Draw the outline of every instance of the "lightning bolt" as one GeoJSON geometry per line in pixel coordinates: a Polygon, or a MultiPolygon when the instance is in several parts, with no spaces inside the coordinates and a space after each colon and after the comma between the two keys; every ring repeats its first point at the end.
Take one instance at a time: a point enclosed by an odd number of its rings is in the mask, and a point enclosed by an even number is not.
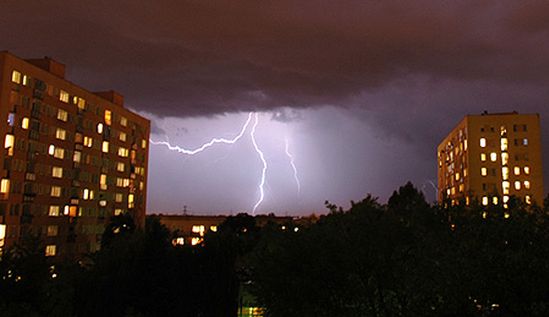
{"type": "Polygon", "coordinates": [[[219,143],[228,144],[233,144],[237,142],[244,134],[248,127],[251,121],[252,117],[254,113],[250,112],[246,121],[241,130],[239,134],[232,139],[218,138],[214,138],[210,140],[210,141],[195,149],[187,149],[180,147],[176,145],[172,145],[168,142],[164,141],[156,141],[150,140],[150,143],[156,145],[162,145],[166,146],[170,150],[185,154],[192,155],[199,153],[212,146],[219,143]]]}
{"type": "Polygon", "coordinates": [[[255,133],[259,120],[258,115],[259,114],[255,113],[255,121],[252,127],[250,135],[254,147],[259,156],[260,160],[261,160],[263,165],[260,184],[259,185],[260,196],[258,200],[254,206],[252,210],[252,215],[255,215],[255,212],[258,207],[262,202],[264,198],[264,190],[265,178],[267,167],[267,163],[264,157],[264,155],[257,144],[255,137],[255,133]]]}
{"type": "MultiPolygon", "coordinates": [[[[261,161],[263,166],[262,169],[260,181],[258,185],[259,193],[259,197],[252,209],[252,215],[255,215],[255,212],[264,200],[265,194],[264,188],[265,184],[266,174],[268,167],[263,151],[260,148],[257,142],[255,134],[257,126],[259,122],[259,115],[255,112],[250,112],[247,119],[238,134],[233,139],[217,138],[213,138],[208,142],[194,149],[186,149],[177,145],[173,145],[168,141],[155,141],[151,139],[150,143],[154,145],[160,145],[165,146],[170,150],[189,155],[195,155],[209,148],[216,144],[234,144],[240,140],[248,129],[253,118],[255,118],[251,128],[250,135],[253,146],[261,161]]],[[[300,182],[298,176],[297,169],[295,165],[293,157],[289,150],[289,144],[286,137],[286,149],[285,147],[286,154],[290,159],[290,163],[294,172],[294,177],[296,181],[298,192],[300,192],[300,182]]]]}
{"type": "Polygon", "coordinates": [[[289,143],[287,138],[285,138],[285,151],[290,160],[290,164],[293,170],[294,174],[294,178],[296,182],[298,191],[298,196],[300,192],[300,181],[299,181],[297,169],[295,164],[294,161],[293,155],[290,153],[289,148],[289,143]]]}

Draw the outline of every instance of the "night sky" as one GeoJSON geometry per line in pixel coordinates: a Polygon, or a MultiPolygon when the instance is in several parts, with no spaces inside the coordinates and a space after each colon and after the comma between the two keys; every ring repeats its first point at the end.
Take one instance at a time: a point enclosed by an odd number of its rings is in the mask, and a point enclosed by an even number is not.
{"type": "MultiPolygon", "coordinates": [[[[92,91],[114,89],[125,95],[126,106],[152,120],[152,140],[165,141],[187,148],[195,148],[215,137],[231,138],[237,135],[252,110],[259,113],[256,140],[268,163],[264,200],[256,212],[294,215],[325,212],[324,200],[345,206],[370,192],[384,202],[395,188],[410,180],[431,200],[436,196],[431,181],[436,182],[436,147],[450,129],[467,113],[516,111],[541,114],[545,183],[549,182],[549,1],[285,1],[213,1],[207,0],[185,1],[23,1],[5,0],[0,2],[0,50],[7,50],[23,58],[49,56],[66,64],[68,79],[92,91]],[[295,161],[301,186],[299,192],[285,147],[285,138],[295,161]]],[[[194,156],[175,153],[160,145],[150,146],[148,212],[179,212],[186,206],[189,213],[206,214],[249,212],[258,199],[262,163],[254,149],[249,128],[236,145],[217,145],[194,156]]]]}

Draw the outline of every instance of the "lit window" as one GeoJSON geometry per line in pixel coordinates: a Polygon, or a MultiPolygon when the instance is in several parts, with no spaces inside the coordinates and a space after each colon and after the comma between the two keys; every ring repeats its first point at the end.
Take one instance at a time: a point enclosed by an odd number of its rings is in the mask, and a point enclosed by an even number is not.
{"type": "Polygon", "coordinates": [[[175,246],[179,245],[183,245],[185,244],[184,237],[178,237],[172,240],[172,244],[175,246]]]}
{"type": "Polygon", "coordinates": [[[81,110],[85,110],[86,104],[86,103],[85,99],[78,97],[76,100],[77,107],[81,110]]]}
{"type": "Polygon", "coordinates": [[[520,167],[516,166],[514,168],[514,175],[520,175],[520,171],[521,171],[520,167]]]}
{"type": "Polygon", "coordinates": [[[5,148],[11,148],[14,146],[15,138],[14,140],[14,135],[10,134],[6,134],[5,139],[5,148]]]}
{"type": "Polygon", "coordinates": [[[13,70],[12,73],[12,79],[11,77],[12,82],[19,84],[21,83],[21,75],[22,75],[19,71],[13,70]]]}
{"type": "Polygon", "coordinates": [[[118,155],[121,157],[128,157],[129,153],[129,150],[123,147],[119,147],[118,151],[118,155]]]}
{"type": "Polygon", "coordinates": [[[498,197],[496,196],[495,195],[492,199],[492,201],[493,205],[497,205],[498,203],[498,197]]]}
{"type": "Polygon", "coordinates": [[[510,196],[503,196],[503,202],[506,203],[508,202],[510,198],[508,197],[510,196]]]}
{"type": "Polygon", "coordinates": [[[144,150],[145,149],[147,145],[147,140],[143,139],[142,138],[141,146],[144,150]]]}
{"type": "Polygon", "coordinates": [[[490,160],[493,162],[495,162],[497,159],[497,153],[495,152],[491,152],[490,156],[490,160]]]}
{"type": "Polygon", "coordinates": [[[486,161],[486,154],[485,153],[481,153],[480,157],[482,162],[486,161]]]}
{"type": "Polygon", "coordinates": [[[5,194],[7,194],[9,192],[10,186],[10,180],[8,179],[1,179],[0,184],[0,193],[5,194]]]}
{"type": "Polygon", "coordinates": [[[456,181],[460,179],[460,173],[456,173],[455,175],[455,179],[456,181]]]}
{"type": "Polygon", "coordinates": [[[482,205],[487,206],[489,202],[489,200],[487,196],[483,196],[482,199],[482,205]]]}
{"type": "Polygon", "coordinates": [[[50,195],[53,197],[60,197],[61,195],[62,188],[59,186],[51,186],[51,190],[50,195]]]}
{"type": "Polygon", "coordinates": [[[125,168],[125,164],[121,162],[117,162],[117,171],[122,172],[124,172],[125,168]]]}
{"type": "Polygon", "coordinates": [[[217,232],[217,226],[213,225],[215,226],[210,226],[210,231],[215,232],[217,232]]]}
{"type": "Polygon", "coordinates": [[[481,138],[480,141],[480,147],[482,147],[482,148],[486,147],[486,140],[485,138],[481,138]]]}
{"type": "Polygon", "coordinates": [[[119,135],[119,140],[123,142],[126,142],[127,137],[126,133],[122,132],[120,132],[119,135]]]}
{"type": "Polygon", "coordinates": [[[509,178],[509,168],[507,167],[502,167],[502,179],[504,180],[508,180],[509,178]]]}
{"type": "Polygon", "coordinates": [[[527,166],[525,166],[524,169],[524,174],[529,175],[530,173],[530,168],[527,166]]]}
{"type": "Polygon", "coordinates": [[[56,138],[61,140],[65,140],[66,138],[66,131],[64,129],[58,128],[56,130],[56,138]]]}
{"type": "Polygon", "coordinates": [[[50,155],[54,155],[55,151],[55,146],[52,144],[51,144],[48,149],[48,154],[50,155]]]}
{"type": "Polygon", "coordinates": [[[57,236],[58,234],[58,226],[56,225],[48,225],[47,228],[47,236],[51,237],[53,236],[57,236]]]}
{"type": "Polygon", "coordinates": [[[120,125],[126,127],[127,125],[127,120],[126,118],[122,116],[120,119],[120,125]]]}
{"type": "Polygon", "coordinates": [[[530,195],[526,195],[525,198],[526,205],[527,204],[531,204],[531,197],[530,195]]]}
{"type": "Polygon", "coordinates": [[[191,240],[191,245],[195,246],[196,245],[200,244],[202,241],[202,239],[198,237],[193,237],[191,240]]]}
{"type": "Polygon", "coordinates": [[[13,113],[9,113],[8,116],[7,122],[9,126],[14,126],[15,122],[15,114],[13,113]]]}
{"type": "Polygon", "coordinates": [[[0,248],[4,246],[4,240],[6,237],[6,225],[2,224],[0,224],[0,248]]]}
{"type": "Polygon", "coordinates": [[[121,193],[116,193],[115,196],[115,202],[120,203],[123,201],[123,194],[121,193]]]}
{"type": "Polygon", "coordinates": [[[83,142],[84,146],[90,147],[90,149],[93,145],[93,139],[92,137],[84,136],[83,142]]]}
{"type": "Polygon", "coordinates": [[[29,76],[25,75],[23,75],[22,85],[23,84],[25,86],[27,86],[29,83],[29,78],[30,80],[29,76]]]}
{"type": "Polygon", "coordinates": [[[510,182],[508,181],[504,181],[503,180],[502,185],[503,194],[508,195],[510,190],[510,182]]]}
{"type": "Polygon", "coordinates": [[[524,188],[526,189],[530,189],[531,187],[530,182],[526,180],[525,182],[524,180],[524,188]]]}
{"type": "Polygon", "coordinates": [[[205,230],[205,226],[203,225],[193,225],[192,227],[192,231],[193,233],[197,233],[201,236],[204,236],[205,230]]]}
{"type": "Polygon", "coordinates": [[[69,96],[68,92],[64,91],[65,90],[60,90],[59,100],[65,103],[68,103],[69,101],[69,96]]]}
{"type": "Polygon", "coordinates": [[[57,119],[62,121],[67,122],[68,118],[68,112],[62,109],[58,109],[57,118],[57,119]]]}
{"type": "Polygon", "coordinates": [[[134,208],[134,194],[129,194],[128,197],[128,208],[134,208]]]}
{"type": "Polygon", "coordinates": [[[97,133],[102,134],[103,132],[104,127],[102,123],[98,123],[97,126],[97,133]]]}
{"type": "Polygon", "coordinates": [[[55,158],[62,159],[64,158],[64,153],[65,153],[64,149],[60,148],[55,148],[54,154],[53,154],[55,158]]]}
{"type": "Polygon", "coordinates": [[[107,188],[107,175],[105,174],[101,174],[100,177],[100,189],[102,190],[106,190],[107,188]]]}
{"type": "Polygon", "coordinates": [[[501,155],[502,165],[507,165],[508,163],[509,156],[507,152],[502,152],[501,155]]]}
{"type": "Polygon", "coordinates": [[[519,181],[515,181],[514,186],[516,190],[520,190],[521,188],[521,182],[519,181]]]}
{"type": "Polygon", "coordinates": [[[56,245],[47,245],[45,251],[45,256],[51,257],[49,256],[55,256],[56,254],[56,245]]]}
{"type": "Polygon", "coordinates": [[[105,120],[105,124],[107,125],[111,125],[112,119],[112,114],[110,110],[105,110],[104,118],[105,120]]]}
{"type": "Polygon", "coordinates": [[[124,210],[119,208],[118,208],[114,210],[114,214],[115,216],[120,215],[124,213],[124,210]]]}
{"type": "Polygon", "coordinates": [[[528,144],[528,139],[526,138],[524,138],[522,143],[523,143],[524,146],[527,146],[528,144]]]}
{"type": "Polygon", "coordinates": [[[21,125],[22,129],[28,129],[29,127],[29,118],[25,117],[23,118],[22,119],[21,125]]]}
{"type": "Polygon", "coordinates": [[[481,170],[481,175],[483,176],[487,176],[487,169],[486,167],[482,167],[481,170]]]}
{"type": "Polygon", "coordinates": [[[109,142],[107,141],[103,141],[102,144],[102,150],[104,153],[108,153],[109,151],[109,142]]]}
{"type": "Polygon", "coordinates": [[[75,151],[73,155],[73,161],[78,163],[81,162],[81,152],[79,151],[75,151]]]}
{"type": "Polygon", "coordinates": [[[49,208],[48,216],[59,216],[60,214],[60,207],[55,205],[51,205],[49,208]]]}
{"type": "Polygon", "coordinates": [[[508,139],[506,138],[502,138],[500,144],[501,142],[501,151],[507,151],[508,149],[508,139]]]}
{"type": "Polygon", "coordinates": [[[52,166],[52,177],[57,178],[62,178],[63,176],[63,169],[62,167],[58,167],[54,166],[53,168],[52,166]]]}
{"type": "Polygon", "coordinates": [[[89,194],[90,190],[86,188],[83,191],[82,199],[87,200],[89,199],[89,194]]]}

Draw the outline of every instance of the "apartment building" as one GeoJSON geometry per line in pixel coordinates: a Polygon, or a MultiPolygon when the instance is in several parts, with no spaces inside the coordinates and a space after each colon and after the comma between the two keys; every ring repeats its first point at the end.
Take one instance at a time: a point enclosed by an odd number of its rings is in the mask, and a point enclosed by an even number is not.
{"type": "Polygon", "coordinates": [[[60,259],[73,257],[98,250],[103,229],[111,216],[129,212],[140,226],[144,226],[147,184],[148,145],[150,129],[150,121],[125,108],[123,96],[113,91],[91,92],[65,79],[65,65],[47,57],[40,59],[21,59],[8,52],[0,52],[0,116],[5,123],[0,125],[0,136],[4,141],[4,148],[1,155],[0,176],[0,248],[5,249],[19,242],[26,234],[39,235],[43,242],[46,255],[60,259]]]}
{"type": "Polygon", "coordinates": [[[544,192],[542,166],[540,131],[540,120],[538,114],[520,114],[516,112],[490,114],[486,112],[480,115],[467,115],[448,135],[438,146],[438,201],[449,201],[453,204],[457,204],[462,201],[468,204],[475,198],[483,206],[500,206],[507,208],[510,197],[514,196],[522,200],[527,204],[537,203],[542,205],[544,192]]]}

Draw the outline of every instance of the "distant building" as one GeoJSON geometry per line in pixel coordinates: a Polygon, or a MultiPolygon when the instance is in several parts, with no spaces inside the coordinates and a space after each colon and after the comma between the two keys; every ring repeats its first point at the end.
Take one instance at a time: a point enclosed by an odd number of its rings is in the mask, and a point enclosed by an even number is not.
{"type": "Polygon", "coordinates": [[[25,232],[37,233],[44,240],[46,255],[62,259],[97,250],[105,225],[111,216],[123,213],[131,213],[139,226],[144,226],[147,184],[148,145],[150,121],[124,108],[122,96],[113,91],[92,93],[65,79],[65,65],[48,58],[23,60],[7,52],[0,52],[0,115],[4,124],[0,124],[0,138],[5,142],[1,156],[0,175],[0,249],[12,246],[19,241],[25,232]]]}
{"type": "Polygon", "coordinates": [[[516,112],[491,114],[485,113],[478,115],[467,115],[448,135],[438,146],[438,202],[448,201],[452,204],[463,202],[468,205],[472,199],[477,199],[480,204],[484,206],[494,205],[506,208],[511,195],[519,198],[527,204],[542,203],[544,191],[543,182],[539,114],[520,114],[516,112]]]}
{"type": "MultiPolygon", "coordinates": [[[[227,216],[215,215],[217,216],[197,215],[170,215],[161,214],[157,215],[151,215],[158,217],[161,223],[167,227],[174,235],[172,242],[175,245],[197,245],[202,243],[205,235],[209,232],[217,232],[218,228],[227,218],[227,216]]],[[[284,230],[296,230],[296,226],[301,226],[301,223],[306,224],[310,222],[295,220],[293,217],[283,217],[272,215],[258,215],[254,217],[257,226],[262,227],[266,225],[270,222],[282,225],[286,224],[293,223],[293,227],[288,226],[288,228],[284,227],[284,230]]]]}

